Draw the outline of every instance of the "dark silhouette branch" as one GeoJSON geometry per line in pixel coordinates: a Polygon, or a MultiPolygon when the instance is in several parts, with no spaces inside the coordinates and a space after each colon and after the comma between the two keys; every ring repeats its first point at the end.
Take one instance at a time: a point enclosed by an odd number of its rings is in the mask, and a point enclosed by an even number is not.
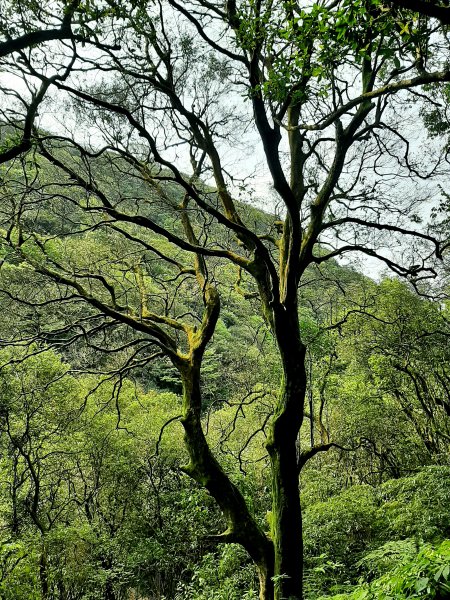
{"type": "Polygon", "coordinates": [[[410,10],[410,11],[422,14],[422,15],[438,19],[444,24],[449,25],[450,23],[450,8],[442,6],[436,2],[432,0],[390,0],[390,3],[398,7],[410,10]]]}

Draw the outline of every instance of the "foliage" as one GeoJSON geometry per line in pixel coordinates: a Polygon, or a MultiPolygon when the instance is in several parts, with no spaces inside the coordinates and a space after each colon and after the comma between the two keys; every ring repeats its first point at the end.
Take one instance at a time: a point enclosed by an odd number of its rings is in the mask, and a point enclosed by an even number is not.
{"type": "Polygon", "coordinates": [[[258,597],[254,570],[249,563],[247,558],[240,548],[230,545],[220,552],[218,557],[212,554],[206,554],[192,575],[191,580],[188,584],[180,584],[173,600],[256,600],[258,597]]]}
{"type": "Polygon", "coordinates": [[[361,0],[292,1],[116,0],[3,0],[0,17],[0,371],[0,491],[1,584],[5,593],[25,593],[40,600],[122,600],[131,597],[253,598],[257,578],[261,600],[303,599],[305,584],[311,595],[348,590],[361,576],[401,579],[405,592],[440,594],[427,572],[442,558],[436,546],[448,532],[447,485],[435,479],[448,471],[450,396],[449,324],[445,277],[448,236],[447,196],[443,186],[448,178],[447,110],[449,73],[447,32],[440,22],[409,12],[402,3],[361,0]],[[347,256],[368,257],[389,268],[393,278],[377,282],[341,263],[347,256]],[[262,159],[271,188],[267,211],[257,210],[248,175],[262,159]],[[409,584],[411,560],[421,562],[419,579],[409,584]],[[389,569],[388,574],[369,570],[368,560],[389,569]],[[398,541],[403,551],[393,558],[391,541],[398,541]],[[411,539],[424,547],[411,558],[411,539]]]}
{"type": "Polygon", "coordinates": [[[414,558],[378,579],[369,584],[361,585],[351,593],[322,597],[336,600],[360,600],[364,599],[371,600],[399,600],[415,598],[440,599],[446,598],[450,592],[450,541],[446,540],[436,547],[429,544],[424,544],[414,558]]]}
{"type": "MultiPolygon", "coordinates": [[[[419,548],[423,548],[426,557],[429,548],[437,548],[442,540],[449,536],[450,515],[447,506],[449,475],[447,466],[425,468],[414,475],[386,482],[375,488],[367,486],[354,486],[326,501],[308,506],[305,513],[306,540],[311,540],[306,549],[308,567],[306,581],[311,599],[321,595],[325,591],[346,591],[359,580],[368,581],[378,577],[384,583],[391,576],[400,578],[413,571],[419,548]]],[[[448,544],[444,543],[442,549],[448,549],[448,544]]]]}

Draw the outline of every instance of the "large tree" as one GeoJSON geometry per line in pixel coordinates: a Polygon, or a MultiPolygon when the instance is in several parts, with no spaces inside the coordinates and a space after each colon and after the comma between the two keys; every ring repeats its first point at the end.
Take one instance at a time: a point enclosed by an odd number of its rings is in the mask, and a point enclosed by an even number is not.
{"type": "Polygon", "coordinates": [[[302,526],[298,474],[305,461],[333,444],[299,448],[298,441],[306,410],[307,373],[306,364],[307,342],[299,320],[299,287],[307,284],[309,269],[335,257],[355,252],[381,261],[399,275],[412,278],[416,286],[433,273],[433,257],[441,257],[442,246],[420,222],[435,180],[444,174],[443,150],[434,144],[423,153],[426,137],[418,134],[419,103],[432,103],[434,86],[450,81],[439,24],[422,20],[411,24],[375,0],[310,3],[251,1],[221,3],[197,0],[182,5],[175,0],[118,2],[87,2],[80,33],[87,46],[72,37],[69,48],[48,48],[44,58],[40,47],[9,57],[8,69],[55,89],[54,102],[61,102],[67,118],[49,134],[35,128],[23,172],[12,166],[3,191],[3,239],[6,262],[25,264],[37,292],[8,291],[9,296],[38,311],[49,305],[61,307],[50,324],[36,326],[28,340],[39,338],[64,346],[88,337],[94,347],[125,354],[122,372],[142,368],[155,356],[165,355],[180,375],[183,391],[183,425],[190,462],[183,470],[209,491],[222,510],[228,528],[216,539],[243,545],[259,569],[261,599],[302,599],[302,526]],[[271,473],[272,506],[270,534],[260,527],[241,493],[210,448],[202,426],[202,361],[220,316],[220,288],[216,274],[228,264],[236,270],[237,288],[248,299],[257,297],[262,315],[276,343],[282,370],[279,391],[267,441],[271,473]],[[242,161],[254,152],[263,163],[279,204],[272,219],[255,220],[247,205],[251,198],[242,161]],[[89,245],[89,233],[103,230],[105,247],[96,258],[89,245]],[[178,294],[181,284],[190,291],[192,302],[182,304],[178,294]],[[42,211],[53,215],[52,227],[42,221],[42,211]],[[159,262],[168,265],[162,278],[159,262]]]}

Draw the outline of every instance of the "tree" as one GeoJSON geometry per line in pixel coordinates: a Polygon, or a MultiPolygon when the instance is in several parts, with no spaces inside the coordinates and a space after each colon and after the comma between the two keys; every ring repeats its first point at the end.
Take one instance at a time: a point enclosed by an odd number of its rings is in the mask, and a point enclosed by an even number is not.
{"type": "Polygon", "coordinates": [[[28,355],[26,350],[9,349],[0,351],[1,393],[0,411],[1,457],[0,465],[1,517],[0,595],[7,600],[26,600],[30,598],[69,600],[85,600],[93,597],[114,600],[129,597],[130,588],[158,598],[175,593],[180,560],[187,574],[199,552],[195,530],[204,528],[200,520],[191,520],[189,503],[194,505],[205,492],[194,488],[190,480],[181,481],[174,467],[179,457],[180,440],[167,434],[159,440],[160,429],[179,409],[179,400],[174,394],[140,393],[130,381],[125,381],[119,400],[120,424],[116,405],[111,403],[115,382],[106,380],[102,384],[91,377],[74,377],[56,353],[33,347],[28,355]],[[179,548],[189,529],[192,545],[179,548]],[[178,513],[176,519],[168,520],[175,506],[178,513]]]}
{"type": "Polygon", "coordinates": [[[20,532],[29,529],[37,533],[37,541],[31,545],[38,555],[40,592],[43,600],[49,599],[51,585],[48,552],[48,538],[61,520],[66,517],[71,501],[67,491],[71,468],[68,458],[71,454],[65,443],[65,438],[79,412],[77,405],[77,392],[75,380],[65,377],[66,369],[57,356],[49,352],[41,353],[32,352],[25,362],[23,352],[7,350],[1,352],[2,378],[1,392],[2,396],[0,426],[4,458],[1,470],[6,473],[1,485],[9,488],[10,505],[3,515],[7,531],[13,543],[20,532]]]}
{"type": "MultiPolygon", "coordinates": [[[[110,0],[107,5],[91,3],[84,8],[89,19],[97,22],[102,44],[92,35],[95,56],[73,40],[70,70],[51,78],[39,69],[39,57],[32,53],[9,67],[52,86],[76,116],[76,127],[68,117],[60,134],[34,130],[32,148],[22,173],[12,168],[3,196],[4,216],[3,244],[6,264],[22,263],[37,286],[53,285],[29,298],[20,291],[8,294],[35,312],[53,304],[60,311],[51,324],[35,328],[29,339],[43,339],[62,347],[86,337],[94,347],[117,353],[121,375],[146,366],[153,357],[166,356],[180,376],[183,392],[182,424],[190,463],[183,470],[210,492],[223,512],[227,530],[215,539],[242,544],[258,567],[261,599],[302,599],[302,523],[297,472],[307,459],[330,447],[328,443],[298,450],[298,437],[304,421],[307,385],[306,342],[299,318],[299,287],[305,285],[312,266],[354,251],[379,260],[401,276],[410,277],[418,287],[434,273],[432,258],[442,256],[442,244],[419,222],[430,184],[444,172],[441,149],[432,148],[425,163],[412,146],[415,102],[427,102],[430,88],[450,80],[438,27],[424,21],[411,31],[377,1],[316,3],[305,9],[293,2],[228,2],[226,6],[201,0],[181,6],[177,1],[116,3],[110,0]],[[202,362],[220,316],[221,290],[216,274],[230,265],[235,269],[238,288],[246,299],[258,298],[261,313],[277,345],[282,375],[267,442],[271,473],[272,507],[270,535],[257,523],[243,496],[208,445],[202,425],[202,362]],[[236,184],[243,175],[238,165],[227,165],[227,150],[237,153],[240,141],[236,134],[250,129],[262,153],[282,210],[272,219],[255,225],[246,204],[235,200],[236,184]],[[104,246],[96,260],[88,237],[96,230],[103,232],[104,246]],[[157,261],[164,261],[178,287],[161,276],[157,261]],[[42,224],[42,210],[55,216],[51,233],[42,224]],[[179,285],[189,288],[192,301],[180,302],[179,285]],[[90,146],[82,132],[92,136],[90,146]]],[[[249,198],[248,189],[242,187],[243,201],[249,198]]]]}
{"type": "MultiPolygon", "coordinates": [[[[393,405],[405,415],[420,441],[419,451],[424,451],[438,462],[445,459],[449,439],[448,418],[450,411],[448,396],[447,350],[448,342],[448,322],[445,311],[439,305],[420,298],[397,281],[386,280],[380,286],[374,309],[376,319],[368,320],[363,324],[357,317],[356,324],[360,345],[366,348],[365,355],[361,362],[370,374],[369,378],[374,382],[381,397],[386,396],[393,405]]],[[[400,454],[412,456],[412,451],[400,454]]],[[[420,464],[427,463],[423,457],[420,464]]]]}

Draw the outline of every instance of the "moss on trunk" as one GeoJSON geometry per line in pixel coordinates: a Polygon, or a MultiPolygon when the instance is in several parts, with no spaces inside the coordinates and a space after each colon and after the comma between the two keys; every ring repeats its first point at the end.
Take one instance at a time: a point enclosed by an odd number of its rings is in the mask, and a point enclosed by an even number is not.
{"type": "Polygon", "coordinates": [[[274,546],[275,564],[275,600],[301,600],[303,596],[303,553],[302,520],[298,479],[298,457],[297,440],[303,420],[306,389],[305,348],[300,338],[300,329],[296,301],[289,307],[284,306],[275,313],[274,324],[274,331],[282,359],[283,373],[277,405],[267,446],[271,460],[272,482],[272,538],[274,546]]]}
{"type": "Polygon", "coordinates": [[[247,551],[257,567],[260,584],[260,600],[273,600],[274,594],[272,575],[274,571],[274,558],[272,542],[259,527],[251,514],[241,493],[222,468],[210,450],[201,425],[201,408],[200,365],[185,363],[182,373],[183,391],[183,417],[181,421],[185,431],[185,443],[189,456],[190,462],[183,469],[186,473],[201,485],[205,487],[218,504],[224,516],[227,526],[226,531],[215,537],[218,541],[241,544],[247,551]]]}

